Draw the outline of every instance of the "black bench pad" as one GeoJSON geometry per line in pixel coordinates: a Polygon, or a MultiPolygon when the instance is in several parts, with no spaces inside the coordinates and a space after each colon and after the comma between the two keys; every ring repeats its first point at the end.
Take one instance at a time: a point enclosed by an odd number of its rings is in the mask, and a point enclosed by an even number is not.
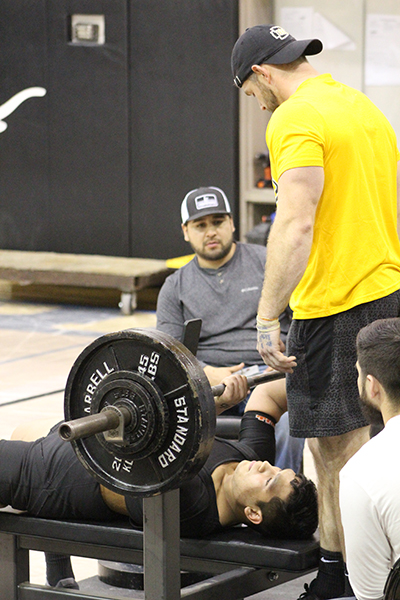
{"type": "MultiPolygon", "coordinates": [[[[169,600],[175,600],[180,596],[181,600],[239,600],[302,576],[317,569],[319,557],[319,545],[316,537],[306,541],[284,541],[268,540],[249,528],[235,527],[207,539],[180,539],[180,569],[192,572],[207,574],[205,580],[182,588],[171,594],[171,581],[163,578],[161,589],[151,589],[144,593],[149,600],[158,600],[161,596],[169,600]]],[[[9,600],[69,600],[72,596],[77,600],[103,600],[106,596],[85,591],[58,590],[29,582],[29,550],[33,550],[87,557],[115,562],[143,564],[143,533],[131,527],[128,519],[104,523],[50,520],[0,511],[0,589],[3,597],[9,600]]],[[[120,598],[117,588],[109,587],[107,598],[120,598]]]]}
{"type": "MultiPolygon", "coordinates": [[[[319,545],[316,537],[303,541],[271,540],[246,527],[235,527],[208,538],[200,539],[181,539],[181,556],[253,567],[268,567],[281,570],[300,571],[311,569],[317,566],[319,557],[319,545]]],[[[42,538],[72,542],[77,545],[86,544],[141,551],[143,547],[143,532],[132,528],[127,519],[104,523],[48,520],[29,516],[25,514],[19,515],[0,511],[0,532],[14,534],[31,538],[42,538]]]]}

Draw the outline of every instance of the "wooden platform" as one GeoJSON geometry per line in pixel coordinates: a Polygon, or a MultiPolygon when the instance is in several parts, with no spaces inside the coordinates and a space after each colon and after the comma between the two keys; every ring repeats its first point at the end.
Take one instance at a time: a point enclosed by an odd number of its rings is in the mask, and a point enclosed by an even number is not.
{"type": "Polygon", "coordinates": [[[119,290],[121,294],[120,306],[123,314],[131,314],[136,307],[136,294],[141,289],[162,284],[166,277],[171,271],[164,260],[76,254],[45,252],[31,252],[11,250],[0,250],[0,279],[11,281],[21,285],[36,284],[99,288],[111,288],[119,290]]]}

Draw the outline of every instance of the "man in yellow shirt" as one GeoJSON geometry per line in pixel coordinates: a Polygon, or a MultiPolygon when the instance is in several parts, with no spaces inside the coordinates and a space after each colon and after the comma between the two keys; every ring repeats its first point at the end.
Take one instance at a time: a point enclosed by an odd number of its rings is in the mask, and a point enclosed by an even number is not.
{"type": "Polygon", "coordinates": [[[362,327],[379,318],[396,317],[400,314],[400,244],[398,238],[398,152],[395,133],[386,118],[364,94],[332,79],[329,74],[320,75],[309,63],[305,56],[320,53],[323,44],[318,40],[296,40],[278,25],[263,25],[250,28],[238,39],[232,53],[232,70],[235,84],[248,95],[257,98],[261,109],[272,113],[266,132],[266,142],[270,153],[272,177],[277,200],[277,213],[269,238],[265,280],[257,317],[258,349],[266,364],[286,373],[291,435],[309,438],[319,481],[321,558],[318,576],[300,597],[317,600],[353,595],[345,579],[342,553],[344,546],[338,499],[339,470],[368,439],[368,426],[358,404],[355,338],[362,327]],[[287,343],[287,355],[282,353],[277,317],[289,300],[294,316],[287,343]]]}

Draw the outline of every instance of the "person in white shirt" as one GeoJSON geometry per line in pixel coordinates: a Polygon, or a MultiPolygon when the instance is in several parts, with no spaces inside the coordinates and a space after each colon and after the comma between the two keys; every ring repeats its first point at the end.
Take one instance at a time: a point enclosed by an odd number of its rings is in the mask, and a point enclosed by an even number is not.
{"type": "Polygon", "coordinates": [[[399,465],[400,447],[400,318],[378,320],[360,330],[357,339],[357,355],[358,385],[364,413],[371,422],[382,419],[385,425],[384,429],[364,445],[347,463],[340,472],[340,507],[345,539],[346,560],[351,585],[358,600],[380,600],[391,568],[400,555],[400,469],[399,465]]]}

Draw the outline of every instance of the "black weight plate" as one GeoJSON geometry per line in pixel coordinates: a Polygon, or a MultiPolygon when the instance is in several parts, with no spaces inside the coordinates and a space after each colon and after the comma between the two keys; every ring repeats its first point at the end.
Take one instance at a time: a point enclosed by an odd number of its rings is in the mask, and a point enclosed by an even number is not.
{"type": "MultiPolygon", "coordinates": [[[[111,373],[98,384],[91,403],[91,414],[97,414],[109,405],[112,404],[120,409],[124,407],[130,412],[131,420],[125,427],[123,447],[119,445],[119,452],[129,457],[134,455],[135,459],[147,457],[160,448],[167,434],[168,420],[168,407],[161,392],[153,381],[144,375],[123,370],[111,373]]],[[[112,452],[115,448],[114,444],[106,440],[104,434],[97,434],[97,440],[112,452]]]]}
{"type": "MultiPolygon", "coordinates": [[[[103,485],[120,493],[144,497],[156,495],[178,487],[197,473],[205,462],[211,449],[215,431],[215,403],[210,385],[199,362],[186,347],[170,336],[156,330],[132,329],[106,335],[96,340],[85,349],[74,363],[68,378],[65,394],[65,419],[71,420],[92,414],[93,405],[99,405],[97,392],[110,380],[117,381],[120,372],[122,381],[128,373],[132,373],[137,385],[141,385],[148,391],[152,384],[160,392],[166,415],[163,431],[164,440],[154,452],[143,458],[137,458],[134,452],[128,455],[117,444],[99,443],[98,436],[92,436],[71,442],[82,464],[103,485]]],[[[159,404],[160,398],[155,397],[154,401],[159,404]]]]}

